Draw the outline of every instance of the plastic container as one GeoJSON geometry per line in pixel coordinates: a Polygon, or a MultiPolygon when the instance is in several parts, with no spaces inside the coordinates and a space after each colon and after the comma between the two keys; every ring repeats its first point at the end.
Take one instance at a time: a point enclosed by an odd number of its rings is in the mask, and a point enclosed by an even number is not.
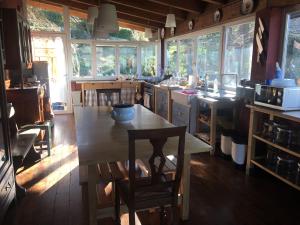
{"type": "Polygon", "coordinates": [[[235,163],[239,165],[244,165],[245,163],[246,156],[247,152],[247,139],[243,137],[235,136],[236,137],[232,137],[232,143],[231,152],[232,158],[235,163]]]}
{"type": "Polygon", "coordinates": [[[222,132],[221,137],[221,149],[222,153],[228,156],[232,155],[231,154],[232,142],[231,133],[229,132],[222,132]]]}

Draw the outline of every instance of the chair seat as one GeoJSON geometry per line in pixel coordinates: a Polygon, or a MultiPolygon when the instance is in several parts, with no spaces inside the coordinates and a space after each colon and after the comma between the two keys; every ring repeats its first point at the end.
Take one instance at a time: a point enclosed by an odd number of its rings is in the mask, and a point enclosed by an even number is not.
{"type": "MultiPolygon", "coordinates": [[[[159,205],[167,205],[172,203],[173,198],[172,194],[172,190],[170,187],[158,185],[157,186],[153,185],[151,185],[151,177],[144,177],[142,178],[138,178],[136,181],[137,187],[136,185],[135,198],[135,209],[142,209],[156,207],[159,205]],[[151,201],[148,200],[151,199],[151,201]]],[[[129,202],[129,180],[121,180],[119,181],[118,182],[118,187],[123,200],[124,200],[127,205],[129,202]]]]}

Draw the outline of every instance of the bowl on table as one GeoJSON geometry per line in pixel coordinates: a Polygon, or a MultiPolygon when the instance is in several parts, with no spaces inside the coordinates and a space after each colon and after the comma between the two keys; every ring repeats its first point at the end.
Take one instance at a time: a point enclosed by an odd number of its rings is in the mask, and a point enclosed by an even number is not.
{"type": "Polygon", "coordinates": [[[117,122],[118,122],[122,123],[131,121],[134,117],[135,116],[135,112],[134,105],[132,104],[115,104],[117,105],[113,105],[113,109],[111,113],[111,117],[117,122]]]}

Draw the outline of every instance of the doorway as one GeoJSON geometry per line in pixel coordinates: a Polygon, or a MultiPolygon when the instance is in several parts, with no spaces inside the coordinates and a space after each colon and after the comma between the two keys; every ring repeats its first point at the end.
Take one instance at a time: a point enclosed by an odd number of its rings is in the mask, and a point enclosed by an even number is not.
{"type": "MultiPolygon", "coordinates": [[[[36,65],[41,65],[47,61],[46,68],[44,74],[39,74],[39,79],[44,80],[49,90],[47,92],[50,98],[51,102],[52,108],[55,114],[67,113],[71,113],[71,108],[69,93],[69,85],[67,73],[66,44],[66,39],[64,34],[38,34],[34,33],[32,36],[33,61],[38,61],[36,65]],[[40,77],[44,77],[41,79],[40,77]]],[[[35,66],[40,67],[42,66],[35,66]]]]}

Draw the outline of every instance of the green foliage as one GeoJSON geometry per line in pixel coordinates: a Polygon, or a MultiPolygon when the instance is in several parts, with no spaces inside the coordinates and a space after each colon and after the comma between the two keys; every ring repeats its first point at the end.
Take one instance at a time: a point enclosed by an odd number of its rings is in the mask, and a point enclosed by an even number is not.
{"type": "Polygon", "coordinates": [[[120,29],[118,33],[114,33],[110,34],[110,38],[111,37],[127,40],[130,41],[134,40],[133,35],[133,34],[132,30],[126,29],[120,29]]]}

